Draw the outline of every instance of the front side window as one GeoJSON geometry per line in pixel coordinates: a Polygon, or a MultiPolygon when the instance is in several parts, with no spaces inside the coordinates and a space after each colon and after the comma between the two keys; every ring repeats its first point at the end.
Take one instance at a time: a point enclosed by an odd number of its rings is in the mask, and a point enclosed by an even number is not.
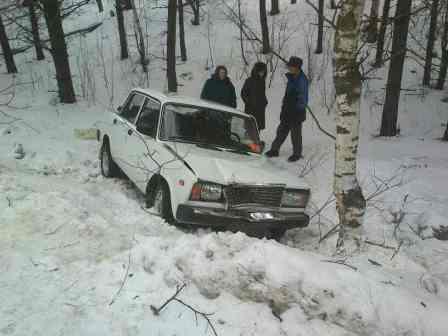
{"type": "Polygon", "coordinates": [[[146,99],[141,112],[139,118],[137,122],[137,130],[143,134],[155,138],[157,134],[158,123],[161,105],[160,103],[151,99],[146,99]]]}
{"type": "Polygon", "coordinates": [[[145,99],[146,98],[142,95],[137,93],[133,93],[127,103],[121,111],[120,116],[132,123],[135,123],[136,118],[145,99]]]}
{"type": "Polygon", "coordinates": [[[161,140],[187,142],[207,146],[214,146],[225,149],[257,153],[261,152],[259,136],[255,121],[253,118],[227,112],[202,107],[190,106],[175,104],[165,104],[160,135],[161,140]]]}

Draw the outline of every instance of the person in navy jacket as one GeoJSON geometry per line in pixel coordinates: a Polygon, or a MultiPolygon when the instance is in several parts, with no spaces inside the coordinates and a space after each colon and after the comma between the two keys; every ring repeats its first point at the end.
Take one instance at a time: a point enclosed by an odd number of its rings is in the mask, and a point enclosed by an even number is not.
{"type": "Polygon", "coordinates": [[[277,129],[277,135],[271,146],[271,149],[266,154],[267,157],[278,157],[280,148],[290,133],[293,147],[293,153],[288,159],[289,162],[296,162],[302,158],[302,124],[306,119],[306,108],[308,104],[308,80],[302,69],[303,62],[301,58],[292,56],[287,64],[289,72],[286,74],[287,80],[287,85],[285,94],[283,99],[280,120],[280,124],[277,129]]]}

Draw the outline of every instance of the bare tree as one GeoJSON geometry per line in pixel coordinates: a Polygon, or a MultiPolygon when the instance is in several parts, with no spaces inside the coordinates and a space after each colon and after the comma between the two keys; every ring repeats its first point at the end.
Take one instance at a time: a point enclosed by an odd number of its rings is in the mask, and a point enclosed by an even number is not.
{"type": "Polygon", "coordinates": [[[192,25],[196,26],[200,25],[200,9],[201,1],[199,0],[186,0],[187,2],[190,6],[192,10],[193,14],[193,20],[191,21],[192,25]]]}
{"type": "Polygon", "coordinates": [[[10,46],[8,37],[6,33],[5,27],[2,19],[2,15],[0,13],[0,43],[2,48],[3,54],[4,59],[6,64],[8,74],[9,73],[17,73],[17,67],[16,67],[12,51],[10,46]]]}
{"type": "Polygon", "coordinates": [[[182,0],[178,0],[178,7],[179,27],[179,38],[180,48],[181,60],[184,62],[188,61],[187,60],[187,52],[185,39],[184,18],[184,11],[183,7],[184,5],[182,0]]]}
{"type": "Polygon", "coordinates": [[[318,29],[317,46],[315,52],[317,54],[321,54],[323,51],[323,45],[324,25],[324,13],[325,1],[323,0],[319,0],[318,5],[318,29]]]}
{"type": "Polygon", "coordinates": [[[398,0],[394,22],[393,40],[390,65],[386,89],[386,97],[383,109],[382,120],[380,135],[383,136],[396,136],[398,132],[397,124],[398,116],[398,109],[401,90],[401,85],[405,60],[407,49],[407,44],[409,24],[412,4],[412,0],[398,0]]]}
{"type": "Polygon", "coordinates": [[[115,5],[117,18],[119,37],[121,54],[121,60],[129,58],[127,39],[126,29],[125,24],[123,12],[123,5],[121,0],[115,0],[115,5]]]}
{"type": "Polygon", "coordinates": [[[448,65],[448,2],[445,7],[444,17],[443,20],[444,24],[443,31],[441,39],[441,60],[439,76],[437,82],[436,89],[443,90],[445,84],[445,80],[447,75],[448,65]]]}
{"type": "Polygon", "coordinates": [[[378,36],[377,37],[377,43],[375,63],[374,66],[377,67],[381,67],[383,64],[384,49],[386,32],[387,32],[387,28],[389,21],[389,15],[391,0],[384,0],[383,9],[380,27],[378,36]]]}
{"type": "Polygon", "coordinates": [[[137,48],[140,58],[140,63],[142,67],[142,69],[144,73],[148,73],[148,69],[147,65],[148,65],[146,54],[145,40],[142,27],[140,21],[140,20],[134,0],[131,0],[133,16],[134,20],[135,38],[136,37],[137,48]]]}
{"type": "Polygon", "coordinates": [[[279,4],[279,0],[271,0],[271,6],[270,15],[276,15],[280,13],[279,4]]]}
{"type": "Polygon", "coordinates": [[[104,10],[103,1],[101,0],[96,0],[99,12],[103,12],[104,10]]]}
{"type": "Polygon", "coordinates": [[[167,68],[168,90],[170,92],[177,92],[177,86],[176,63],[176,27],[177,5],[177,0],[168,0],[168,10],[167,49],[167,68]]]}
{"type": "Polygon", "coordinates": [[[439,0],[432,0],[431,9],[430,27],[429,28],[427,44],[424,70],[423,81],[423,86],[430,86],[432,67],[434,51],[434,46],[436,37],[436,33],[439,7],[439,0]]]}
{"type": "Polygon", "coordinates": [[[60,7],[60,2],[57,0],[39,0],[42,5],[48,30],[51,46],[51,53],[55,66],[59,97],[61,102],[66,103],[72,103],[76,102],[75,94],[72,79],[69,60],[63,27],[62,24],[62,17],[60,7]]]}
{"type": "Polygon", "coordinates": [[[45,55],[44,55],[40,34],[38,17],[36,14],[36,7],[35,0],[30,0],[28,4],[29,15],[31,28],[31,31],[36,52],[36,56],[37,60],[41,60],[45,59],[45,55]]]}
{"type": "Polygon", "coordinates": [[[372,0],[369,18],[368,20],[367,33],[367,39],[366,39],[368,43],[373,43],[377,42],[378,34],[378,21],[379,9],[380,1],[378,0],[372,0]]]}
{"type": "Polygon", "coordinates": [[[361,225],[366,206],[366,202],[357,178],[357,156],[359,141],[360,108],[361,86],[361,76],[357,59],[361,28],[361,21],[364,5],[364,0],[346,0],[340,6],[337,20],[334,46],[335,58],[334,79],[336,95],[336,107],[337,113],[335,158],[334,189],[337,209],[339,216],[339,236],[337,247],[342,248],[344,243],[345,227],[357,227],[361,225]]]}
{"type": "Polygon", "coordinates": [[[263,54],[267,54],[271,51],[269,36],[269,31],[267,19],[266,4],[266,0],[259,0],[259,7],[260,19],[262,38],[262,52],[263,54]]]}

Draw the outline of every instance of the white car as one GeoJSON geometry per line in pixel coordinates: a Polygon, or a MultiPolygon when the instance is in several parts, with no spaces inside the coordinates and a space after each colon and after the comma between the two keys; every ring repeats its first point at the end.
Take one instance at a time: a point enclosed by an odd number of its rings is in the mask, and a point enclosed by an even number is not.
{"type": "Polygon", "coordinates": [[[121,170],[146,196],[147,207],[169,222],[201,226],[206,226],[235,231],[240,231],[259,236],[279,237],[288,229],[307,226],[310,219],[305,212],[311,192],[302,179],[286,170],[275,166],[271,161],[262,155],[262,147],[255,119],[234,109],[202,100],[160,93],[144,89],[136,89],[131,92],[123,105],[118,108],[116,113],[111,113],[98,131],[98,140],[101,144],[100,157],[102,174],[106,177],[116,176],[121,170]]]}

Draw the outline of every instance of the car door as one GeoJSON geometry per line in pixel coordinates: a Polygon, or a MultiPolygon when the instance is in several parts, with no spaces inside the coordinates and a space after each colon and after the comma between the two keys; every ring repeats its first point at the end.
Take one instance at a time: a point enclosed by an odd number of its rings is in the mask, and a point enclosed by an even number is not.
{"type": "Polygon", "coordinates": [[[118,116],[114,120],[114,124],[116,131],[114,135],[116,139],[112,141],[111,147],[113,147],[113,155],[121,169],[123,170],[128,177],[132,178],[133,170],[132,163],[129,159],[129,154],[133,149],[128,138],[135,132],[135,124],[136,120],[145,100],[145,96],[137,92],[132,92],[129,96],[125,104],[120,110],[118,116]]]}
{"type": "Polygon", "coordinates": [[[132,148],[128,153],[127,158],[131,164],[132,168],[131,178],[141,191],[145,192],[147,184],[152,175],[158,173],[160,169],[161,159],[159,144],[156,140],[158,130],[161,106],[160,102],[152,98],[147,97],[137,119],[136,126],[132,134],[128,134],[128,147],[132,148]]]}

